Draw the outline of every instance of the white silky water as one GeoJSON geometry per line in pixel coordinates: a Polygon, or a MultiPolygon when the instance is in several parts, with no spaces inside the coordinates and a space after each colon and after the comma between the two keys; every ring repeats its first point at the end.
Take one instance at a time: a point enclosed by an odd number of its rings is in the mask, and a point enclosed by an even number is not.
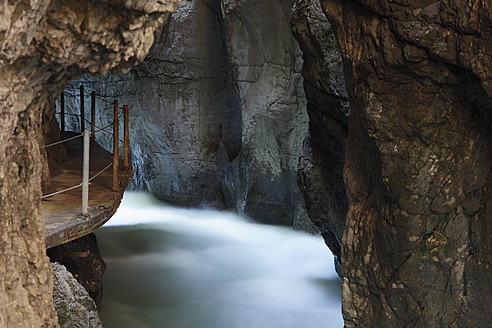
{"type": "Polygon", "coordinates": [[[114,216],[97,234],[100,249],[107,266],[104,278],[104,293],[101,316],[105,328],[135,328],[146,327],[191,328],[343,328],[340,305],[340,281],[334,270],[333,257],[321,238],[284,227],[263,225],[251,222],[234,214],[210,210],[184,209],[169,206],[160,202],[147,193],[135,192],[126,192],[120,207],[114,216]]]}

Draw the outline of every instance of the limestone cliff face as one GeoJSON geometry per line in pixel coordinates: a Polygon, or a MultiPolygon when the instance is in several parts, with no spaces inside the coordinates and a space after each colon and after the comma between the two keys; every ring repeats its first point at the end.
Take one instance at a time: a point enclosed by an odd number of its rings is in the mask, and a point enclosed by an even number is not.
{"type": "Polygon", "coordinates": [[[342,239],[343,313],[347,327],[488,327],[492,319],[490,310],[492,277],[490,266],[492,262],[492,188],[491,166],[492,162],[492,61],[489,53],[492,48],[492,11],[487,1],[355,1],[323,0],[322,5],[334,27],[343,59],[351,109],[345,159],[344,173],[349,205],[345,231],[342,239]]]}
{"type": "MultiPolygon", "coordinates": [[[[132,118],[132,148],[135,177],[133,185],[139,187],[145,186],[157,197],[167,202],[184,206],[209,206],[234,209],[264,222],[301,225],[306,219],[303,200],[296,183],[298,161],[307,128],[307,117],[301,73],[302,64],[301,53],[290,29],[289,16],[293,1],[223,1],[193,0],[184,2],[168,19],[145,61],[125,75],[110,75],[99,77],[84,76],[81,81],[73,82],[66,91],[70,98],[66,106],[78,108],[78,87],[81,83],[110,100],[112,96],[130,103],[131,112],[138,112],[140,117],[132,118]]],[[[112,118],[99,118],[100,125],[112,118]]]]}
{"type": "Polygon", "coordinates": [[[112,68],[127,69],[143,58],[153,42],[153,32],[163,21],[168,13],[179,4],[175,1],[134,1],[91,2],[81,1],[18,1],[4,2],[0,15],[0,124],[2,128],[0,137],[0,244],[0,327],[55,327],[57,323],[53,308],[52,293],[51,267],[45,254],[44,238],[44,223],[40,210],[42,158],[39,147],[42,139],[41,126],[43,109],[50,104],[50,99],[62,89],[69,80],[82,73],[103,73],[112,68]]]}
{"type": "Polygon", "coordinates": [[[103,295],[103,277],[106,267],[105,263],[99,251],[96,236],[92,233],[67,243],[48,249],[46,254],[50,257],[50,262],[57,262],[66,268],[69,272],[73,274],[78,283],[83,287],[94,302],[97,308],[100,309],[103,295]],[[88,252],[87,257],[80,257],[66,256],[66,253],[77,252],[88,252]]]}

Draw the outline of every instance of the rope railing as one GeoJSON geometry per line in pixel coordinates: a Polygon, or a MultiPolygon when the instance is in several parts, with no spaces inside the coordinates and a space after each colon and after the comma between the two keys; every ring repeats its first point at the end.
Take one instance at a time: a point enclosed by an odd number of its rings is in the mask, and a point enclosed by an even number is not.
{"type": "MultiPolygon", "coordinates": [[[[82,187],[82,183],[56,192],[51,193],[47,195],[44,195],[40,198],[43,199],[48,198],[54,196],[77,188],[82,187]]],[[[113,165],[113,163],[109,163],[105,168],[101,170],[93,176],[87,180],[90,182],[91,181],[101,174],[113,165]]]]}
{"type": "MultiPolygon", "coordinates": [[[[66,113],[63,114],[66,116],[75,116],[80,117],[80,114],[66,113]]],[[[61,112],[55,112],[55,115],[61,115],[61,112]]]]}
{"type": "Polygon", "coordinates": [[[61,140],[57,142],[52,143],[47,145],[40,146],[40,149],[42,149],[50,147],[56,145],[61,144],[68,141],[73,140],[75,139],[83,136],[83,132],[82,134],[69,138],[61,140]]]}
{"type": "Polygon", "coordinates": [[[48,198],[56,195],[59,194],[72,190],[78,188],[82,186],[82,183],[80,183],[80,184],[55,192],[47,195],[44,195],[40,198],[43,199],[48,198]]]}
{"type": "Polygon", "coordinates": [[[113,165],[113,163],[109,163],[105,168],[100,171],[88,180],[89,182],[96,178],[98,176],[106,170],[113,165]]]}
{"type": "MultiPolygon", "coordinates": [[[[113,132],[106,131],[105,129],[114,125],[114,122],[111,122],[111,123],[103,127],[99,127],[99,126],[95,124],[95,128],[97,128],[96,133],[102,131],[103,131],[109,134],[113,135],[113,132]]],[[[91,125],[92,125],[92,122],[86,119],[84,120],[91,125]]]]}
{"type": "MultiPolygon", "coordinates": [[[[113,102],[107,99],[108,98],[115,98],[115,96],[103,96],[96,94],[96,97],[102,101],[108,104],[113,105],[113,102]]],[[[81,95],[74,93],[66,92],[64,93],[68,95],[71,97],[78,97],[81,95]]],[[[86,91],[84,91],[84,97],[91,97],[91,93],[89,93],[86,91]]],[[[123,106],[120,106],[119,109],[123,109],[123,106]]]]}
{"type": "Polygon", "coordinates": [[[84,136],[83,147],[83,158],[82,183],[76,185],[71,187],[42,196],[41,199],[45,199],[77,188],[82,187],[82,214],[84,217],[88,215],[88,189],[91,181],[108,169],[113,165],[113,191],[118,191],[119,187],[118,171],[119,165],[119,142],[123,143],[123,151],[124,155],[123,160],[125,170],[129,169],[129,159],[130,155],[129,144],[129,127],[128,107],[126,104],[119,108],[117,99],[111,103],[102,97],[97,95],[94,91],[89,94],[91,98],[91,119],[90,121],[85,118],[84,99],[87,94],[84,90],[83,84],[80,87],[80,114],[65,113],[65,107],[64,93],[61,94],[60,102],[61,108],[60,112],[55,112],[56,115],[60,115],[61,132],[65,132],[65,115],[80,116],[80,126],[83,132],[79,135],[46,145],[39,148],[45,148],[66,142],[84,136]],[[95,135],[101,131],[113,136],[113,162],[109,164],[103,169],[93,176],[89,178],[89,138],[95,143],[95,135]],[[102,127],[96,125],[95,120],[96,98],[104,102],[113,104],[114,120],[106,126],[102,127]],[[124,140],[119,139],[119,119],[124,116],[124,140]],[[85,122],[90,124],[91,128],[91,132],[85,130],[85,122]],[[113,132],[105,130],[113,125],[113,132]],[[122,109],[121,113],[118,109],[122,109]]]}
{"type": "MultiPolygon", "coordinates": [[[[118,109],[118,121],[124,116],[125,108],[128,105],[119,106],[115,107],[115,101],[111,102],[106,99],[108,97],[103,97],[99,95],[94,92],[88,93],[83,87],[81,84],[80,89],[80,94],[68,93],[72,97],[80,96],[81,107],[85,106],[82,98],[87,97],[91,97],[91,115],[95,110],[95,97],[109,104],[113,104],[113,110],[118,109]],[[119,113],[119,109],[123,110],[119,113]]],[[[91,128],[93,124],[95,129],[91,129],[92,133],[92,140],[94,140],[95,134],[101,131],[110,135],[114,135],[114,133],[107,130],[107,128],[114,125],[114,120],[106,126],[100,127],[95,124],[95,118],[91,116],[91,120],[86,119],[84,114],[84,117],[81,117],[81,127],[84,126],[84,122],[91,124],[91,128]]],[[[81,109],[81,114],[77,114],[69,113],[64,114],[64,109],[62,106],[61,112],[57,112],[56,114],[60,114],[62,117],[62,121],[64,115],[81,116],[83,111],[81,109]]],[[[118,138],[119,143],[123,144],[123,148],[125,148],[125,139],[118,138]]],[[[64,99],[64,92],[61,99],[64,99]]],[[[64,100],[60,102],[64,105],[64,100]]],[[[64,121],[62,125],[64,127],[64,121]]],[[[128,153],[125,150],[124,153],[128,153]]],[[[125,131],[128,132],[126,128],[125,131]]]]}

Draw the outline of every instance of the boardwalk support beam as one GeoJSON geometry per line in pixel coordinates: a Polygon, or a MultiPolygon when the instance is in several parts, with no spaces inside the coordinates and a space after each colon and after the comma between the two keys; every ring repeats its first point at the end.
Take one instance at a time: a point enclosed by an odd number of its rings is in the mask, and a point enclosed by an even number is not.
{"type": "Polygon", "coordinates": [[[124,105],[123,107],[124,113],[124,140],[123,144],[124,158],[124,167],[125,171],[129,169],[130,161],[130,147],[129,142],[130,144],[129,137],[129,112],[128,105],[124,105]]]}
{"type": "Polygon", "coordinates": [[[118,129],[119,129],[118,106],[118,101],[114,99],[114,110],[113,133],[113,191],[118,191],[118,176],[119,156],[119,134],[118,129]]]}
{"type": "Polygon", "coordinates": [[[82,215],[84,216],[88,214],[88,208],[89,178],[89,141],[90,143],[89,136],[89,131],[84,130],[83,141],[83,163],[82,186],[82,215]]]}
{"type": "Polygon", "coordinates": [[[91,143],[94,144],[95,140],[95,101],[96,95],[95,91],[92,91],[91,94],[91,143]]]}
{"type": "Polygon", "coordinates": [[[85,119],[84,100],[84,87],[82,84],[80,87],[80,128],[81,130],[79,131],[83,132],[85,129],[85,119]]]}

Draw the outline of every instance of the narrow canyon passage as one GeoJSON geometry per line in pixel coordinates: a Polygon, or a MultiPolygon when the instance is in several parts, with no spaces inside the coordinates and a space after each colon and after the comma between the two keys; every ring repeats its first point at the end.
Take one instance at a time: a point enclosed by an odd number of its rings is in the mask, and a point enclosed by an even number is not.
{"type": "Polygon", "coordinates": [[[340,283],[333,266],[333,257],[320,238],[284,227],[255,224],[230,213],[209,210],[183,209],[168,206],[144,192],[126,192],[122,204],[113,218],[97,233],[100,249],[107,265],[104,281],[104,293],[101,316],[105,328],[111,327],[236,328],[266,327],[271,328],[293,328],[344,327],[340,309],[340,283]]]}

